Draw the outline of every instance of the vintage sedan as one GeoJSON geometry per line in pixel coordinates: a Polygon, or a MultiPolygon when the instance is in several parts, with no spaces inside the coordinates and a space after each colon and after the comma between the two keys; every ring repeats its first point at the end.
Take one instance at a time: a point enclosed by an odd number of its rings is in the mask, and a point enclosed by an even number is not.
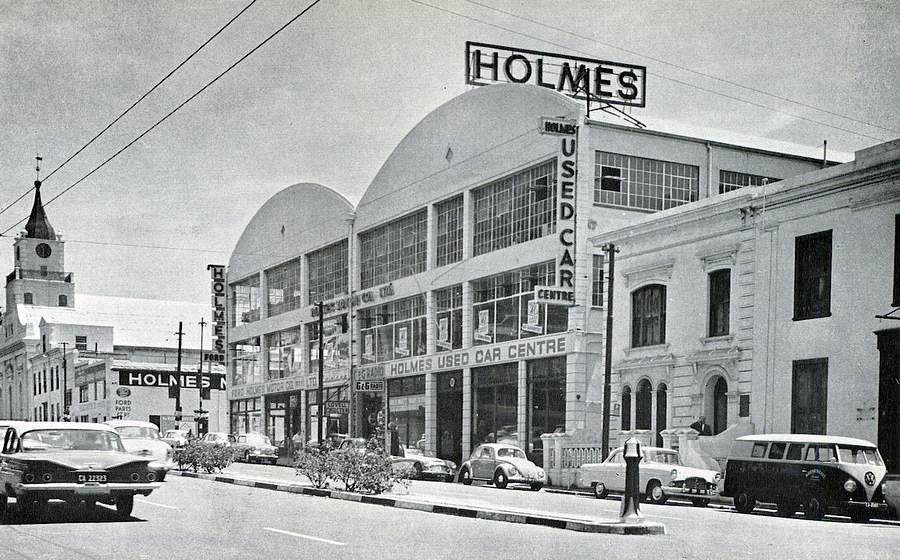
{"type": "Polygon", "coordinates": [[[44,513],[49,500],[61,500],[71,503],[86,502],[90,507],[97,502],[114,504],[120,516],[127,517],[132,513],[135,495],[148,495],[160,486],[156,470],[150,467],[151,458],[139,456],[127,452],[117,432],[111,427],[103,424],[68,422],[9,422],[3,437],[3,446],[0,452],[0,511],[5,512],[8,499],[15,498],[20,511],[38,517],[44,513]]]}
{"type": "Polygon", "coordinates": [[[104,423],[114,428],[119,435],[126,450],[137,455],[153,458],[149,467],[157,470],[158,480],[162,483],[167,472],[176,466],[173,459],[174,452],[171,446],[159,438],[159,428],[154,424],[149,422],[136,420],[110,420],[104,423]]]}
{"type": "Polygon", "coordinates": [[[278,458],[277,447],[271,444],[269,437],[258,433],[243,433],[237,435],[236,442],[231,446],[234,451],[236,460],[240,460],[246,462],[266,462],[273,465],[277,463],[278,458]]]}
{"type": "Polygon", "coordinates": [[[236,439],[234,435],[223,432],[208,432],[201,438],[197,441],[198,445],[205,446],[231,447],[236,443],[236,439]]]}
{"type": "Polygon", "coordinates": [[[174,448],[178,448],[185,447],[191,440],[191,430],[175,429],[170,429],[165,432],[161,439],[163,441],[174,448]]]}
{"type": "MultiPolygon", "coordinates": [[[[683,464],[677,451],[672,449],[641,446],[642,458],[639,464],[641,496],[651,503],[662,504],[670,497],[681,497],[690,500],[696,506],[700,507],[708,505],[710,496],[718,494],[719,472],[712,470],[688,467],[683,464]]],[[[623,493],[625,486],[625,463],[622,447],[611,452],[605,462],[584,464],[576,470],[575,486],[581,488],[590,488],[596,498],[605,498],[609,492],[623,493]]]]}
{"type": "Polygon", "coordinates": [[[401,456],[391,456],[395,470],[404,469],[411,479],[423,479],[453,482],[456,472],[457,465],[452,461],[430,456],[416,448],[409,447],[401,449],[401,456]]]}
{"type": "Polygon", "coordinates": [[[476,447],[467,461],[462,464],[459,471],[459,482],[468,485],[474,480],[483,480],[492,483],[498,488],[506,488],[509,483],[529,484],[532,490],[539,491],[547,481],[545,471],[527,459],[524,451],[520,448],[509,444],[487,443],[476,447]]]}

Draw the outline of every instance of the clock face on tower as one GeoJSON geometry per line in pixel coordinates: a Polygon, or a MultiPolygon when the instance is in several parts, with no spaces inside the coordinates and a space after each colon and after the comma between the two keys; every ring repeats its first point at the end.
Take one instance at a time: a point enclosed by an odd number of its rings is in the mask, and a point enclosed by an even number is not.
{"type": "Polygon", "coordinates": [[[40,243],[35,248],[37,255],[42,258],[46,258],[50,256],[52,252],[51,248],[48,244],[44,243],[40,243]]]}

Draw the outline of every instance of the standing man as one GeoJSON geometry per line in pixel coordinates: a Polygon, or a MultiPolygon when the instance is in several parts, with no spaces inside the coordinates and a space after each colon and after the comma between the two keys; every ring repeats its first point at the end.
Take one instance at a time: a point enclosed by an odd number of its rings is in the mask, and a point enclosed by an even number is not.
{"type": "Polygon", "coordinates": [[[690,425],[690,427],[698,432],[702,436],[710,436],[712,435],[710,426],[706,422],[705,416],[701,415],[698,420],[690,425]]]}

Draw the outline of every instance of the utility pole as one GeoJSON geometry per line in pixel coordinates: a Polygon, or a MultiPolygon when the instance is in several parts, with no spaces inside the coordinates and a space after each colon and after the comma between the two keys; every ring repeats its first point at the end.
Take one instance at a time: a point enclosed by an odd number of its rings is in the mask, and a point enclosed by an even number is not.
{"type": "Polygon", "coordinates": [[[323,317],[324,311],[324,306],[322,301],[317,303],[318,309],[318,388],[317,397],[318,419],[317,427],[318,429],[318,441],[320,445],[323,441],[324,407],[324,390],[323,392],[324,376],[323,344],[324,340],[324,321],[323,317]]]}
{"type": "Polygon", "coordinates": [[[202,402],[204,393],[203,388],[202,376],[203,372],[203,333],[206,323],[204,318],[201,318],[201,320],[198,324],[200,325],[200,358],[198,370],[198,376],[197,381],[198,385],[199,407],[197,414],[197,434],[199,438],[201,430],[202,421],[205,413],[202,402]]]}
{"type": "Polygon", "coordinates": [[[68,391],[67,384],[67,342],[61,342],[63,349],[63,371],[62,398],[63,418],[66,422],[70,420],[69,415],[68,391]]]}
{"type": "Polygon", "coordinates": [[[608,279],[605,348],[605,365],[603,391],[603,408],[602,431],[602,454],[604,459],[609,451],[610,418],[611,382],[611,364],[613,317],[613,301],[615,254],[618,250],[613,243],[603,244],[602,248],[608,255],[609,265],[608,279]]]}
{"type": "MultiPolygon", "coordinates": [[[[179,325],[179,330],[174,334],[178,336],[177,359],[177,363],[174,398],[175,398],[175,428],[179,430],[182,417],[182,409],[180,397],[181,369],[182,339],[184,333],[182,327],[182,323],[180,320],[179,325]]],[[[171,392],[171,379],[170,381],[170,394],[171,392]]]]}

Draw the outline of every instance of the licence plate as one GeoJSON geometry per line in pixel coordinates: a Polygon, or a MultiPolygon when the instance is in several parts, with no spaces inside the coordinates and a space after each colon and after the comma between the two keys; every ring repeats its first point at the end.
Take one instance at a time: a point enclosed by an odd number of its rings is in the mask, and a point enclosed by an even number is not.
{"type": "Polygon", "coordinates": [[[77,481],[80,483],[90,482],[105,483],[107,482],[107,474],[77,474],[77,481]]]}
{"type": "Polygon", "coordinates": [[[868,509],[876,509],[880,507],[879,503],[870,502],[866,502],[864,506],[868,509]]]}

